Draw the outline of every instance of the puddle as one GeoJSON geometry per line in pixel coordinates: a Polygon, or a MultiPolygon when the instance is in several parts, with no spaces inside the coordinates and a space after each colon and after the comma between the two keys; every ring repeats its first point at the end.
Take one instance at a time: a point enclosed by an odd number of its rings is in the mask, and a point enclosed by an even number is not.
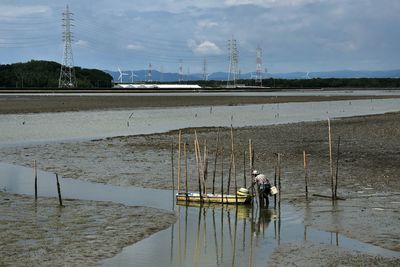
{"type": "Polygon", "coordinates": [[[70,140],[78,140],[133,135],[157,133],[189,127],[230,127],[261,126],[265,125],[324,120],[328,118],[337,118],[400,111],[400,99],[375,99],[371,100],[332,101],[320,102],[267,104],[230,106],[162,108],[154,108],[131,110],[89,111],[31,114],[8,114],[0,115],[1,130],[0,135],[0,145],[18,145],[39,142],[52,142],[70,140]]]}
{"type": "MultiPolygon", "coordinates": [[[[285,204],[281,205],[280,211],[272,209],[264,210],[259,210],[250,206],[223,206],[219,205],[198,207],[174,206],[172,191],[126,187],[122,187],[91,183],[72,179],[61,178],[61,188],[63,197],[90,200],[111,201],[128,205],[136,205],[175,210],[178,216],[177,222],[169,228],[139,242],[125,248],[120,254],[103,262],[105,266],[158,266],[196,266],[265,266],[272,252],[281,242],[296,241],[313,241],[337,246],[377,255],[399,257],[400,253],[378,247],[345,237],[339,234],[316,230],[302,225],[304,210],[285,204]]],[[[23,167],[0,163],[0,189],[13,193],[33,195],[34,182],[32,169],[23,167]]],[[[38,192],[40,196],[56,197],[56,187],[55,174],[39,171],[38,176],[38,192]]]]}

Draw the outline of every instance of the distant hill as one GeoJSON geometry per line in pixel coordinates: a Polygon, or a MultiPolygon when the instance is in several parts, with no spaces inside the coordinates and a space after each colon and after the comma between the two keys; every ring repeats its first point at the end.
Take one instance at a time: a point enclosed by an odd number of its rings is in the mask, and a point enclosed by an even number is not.
{"type": "MultiPolygon", "coordinates": [[[[337,70],[339,71],[319,72],[309,72],[273,73],[268,73],[263,75],[264,79],[272,78],[285,79],[301,79],[324,78],[400,78],[400,70],[374,71],[337,70]]],[[[152,80],[159,82],[175,82],[179,80],[179,73],[161,73],[153,69],[152,74],[152,80]]],[[[211,80],[224,81],[228,79],[228,72],[216,72],[209,74],[208,79],[211,80]]],[[[137,71],[133,71],[134,75],[134,82],[145,81],[147,80],[147,70],[139,70],[137,71]]],[[[198,73],[188,75],[184,75],[183,79],[186,81],[194,81],[203,79],[203,75],[198,73]]],[[[123,82],[131,82],[132,75],[131,71],[122,71],[128,75],[123,75],[123,82]]],[[[105,72],[111,75],[114,81],[117,81],[120,74],[114,71],[105,70],[105,72]]],[[[251,79],[254,77],[254,73],[244,73],[240,75],[240,79],[251,79]]]]}
{"type": "MultiPolygon", "coordinates": [[[[0,65],[0,87],[26,88],[33,87],[38,88],[53,87],[58,87],[61,66],[59,63],[50,61],[41,61],[34,60],[24,63],[17,63],[4,65],[0,65]]],[[[82,88],[88,88],[99,87],[108,88],[112,86],[112,77],[108,74],[100,70],[94,69],[88,69],[77,67],[75,67],[75,71],[77,82],[77,87],[82,88]]]]}

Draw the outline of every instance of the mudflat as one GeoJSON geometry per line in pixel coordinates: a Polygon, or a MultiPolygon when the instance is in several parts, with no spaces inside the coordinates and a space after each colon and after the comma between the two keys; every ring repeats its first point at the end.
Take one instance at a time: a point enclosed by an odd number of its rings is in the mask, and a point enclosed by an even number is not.
{"type": "Polygon", "coordinates": [[[399,98],[399,95],[387,96],[288,96],[240,96],[218,95],[203,95],[199,93],[198,95],[173,95],[165,93],[164,95],[122,95],[124,96],[110,95],[106,96],[102,95],[55,95],[14,95],[0,94],[0,114],[23,113],[56,112],[72,111],[95,110],[117,109],[130,108],[128,109],[157,107],[205,106],[224,105],[255,104],[280,103],[291,102],[330,101],[342,100],[369,99],[399,98]]]}
{"type": "MultiPolygon", "coordinates": [[[[321,198],[312,194],[331,196],[331,178],[329,159],[327,122],[309,122],[233,129],[236,158],[237,182],[240,187],[244,185],[243,172],[247,173],[247,185],[249,184],[248,143],[251,138],[255,149],[255,167],[265,174],[273,183],[276,166],[276,153],[282,153],[282,182],[281,195],[282,199],[304,210],[304,222],[306,226],[342,234],[351,238],[396,251],[400,251],[400,163],[400,113],[389,113],[385,114],[331,120],[333,147],[334,176],[336,171],[338,140],[340,135],[340,147],[338,171],[338,195],[346,200],[332,202],[329,198],[321,198]],[[309,198],[305,198],[303,159],[303,150],[308,156],[308,180],[309,198]]],[[[172,188],[171,179],[171,145],[175,148],[175,175],[176,167],[178,131],[174,131],[169,133],[110,138],[88,141],[28,145],[12,147],[0,147],[0,154],[2,161],[30,167],[33,159],[37,160],[40,169],[56,172],[66,177],[117,185],[130,185],[166,189],[172,188]]],[[[398,266],[400,260],[374,256],[310,242],[300,244],[292,243],[281,244],[273,254],[270,264],[276,266],[283,266],[300,263],[304,266],[323,264],[332,265],[342,264],[363,265],[398,266]]],[[[225,184],[229,166],[231,149],[230,128],[199,128],[197,134],[203,149],[206,139],[209,152],[209,173],[207,181],[208,190],[212,189],[213,160],[218,132],[220,141],[215,184],[215,188],[220,188],[222,158],[224,163],[225,184]]],[[[194,129],[183,129],[183,140],[189,145],[188,160],[188,184],[189,190],[197,191],[197,173],[194,152],[194,129]]]]}

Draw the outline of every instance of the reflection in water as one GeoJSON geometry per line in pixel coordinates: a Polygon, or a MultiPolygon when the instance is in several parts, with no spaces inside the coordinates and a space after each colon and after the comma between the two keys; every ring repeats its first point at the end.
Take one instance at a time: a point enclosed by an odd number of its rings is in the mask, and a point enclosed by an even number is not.
{"type": "MultiPolygon", "coordinates": [[[[260,242],[270,239],[274,242],[275,236],[266,234],[270,223],[276,216],[275,210],[265,209],[260,209],[251,206],[217,205],[198,205],[195,207],[186,206],[178,208],[178,214],[179,218],[177,223],[178,229],[174,237],[174,227],[171,228],[171,252],[173,247],[173,243],[177,244],[174,250],[171,254],[171,266],[252,266],[254,262],[253,254],[253,250],[257,250],[260,242]]],[[[266,260],[269,255],[262,255],[258,254],[258,256],[264,256],[266,260]]]]}

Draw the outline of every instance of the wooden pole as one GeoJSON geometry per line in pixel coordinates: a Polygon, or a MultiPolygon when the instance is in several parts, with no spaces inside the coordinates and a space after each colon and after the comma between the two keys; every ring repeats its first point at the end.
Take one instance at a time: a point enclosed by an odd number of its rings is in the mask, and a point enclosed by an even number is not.
{"type": "Polygon", "coordinates": [[[175,206],[174,200],[175,202],[175,185],[174,168],[174,144],[172,140],[171,145],[171,173],[172,187],[173,191],[172,189],[173,197],[173,210],[175,206]]]}
{"type": "MultiPolygon", "coordinates": [[[[223,194],[224,196],[223,192],[224,176],[224,148],[222,145],[221,156],[221,203],[223,203],[223,194]]],[[[223,213],[224,212],[220,213],[223,214],[223,213]]]]}
{"type": "Polygon", "coordinates": [[[180,187],[181,171],[181,130],[179,130],[178,145],[178,170],[177,168],[178,174],[178,178],[177,187],[178,195],[180,192],[180,187]]]}
{"type": "Polygon", "coordinates": [[[61,192],[59,180],[58,175],[56,172],[56,177],[57,187],[58,195],[59,203],[61,207],[63,206],[62,201],[61,192]]]}
{"type": "Polygon", "coordinates": [[[231,154],[230,161],[229,170],[228,177],[227,192],[228,196],[230,193],[230,184],[231,180],[232,164],[232,156],[231,154]]]}
{"type": "Polygon", "coordinates": [[[35,180],[34,185],[35,195],[35,199],[36,201],[38,197],[37,188],[37,164],[36,160],[34,160],[34,178],[35,180]]]}
{"type": "Polygon", "coordinates": [[[196,165],[198,173],[198,182],[199,192],[200,198],[202,198],[201,185],[201,180],[200,176],[201,176],[200,172],[200,168],[198,156],[198,152],[197,139],[194,140],[195,151],[196,161],[196,165]]]}
{"type": "Polygon", "coordinates": [[[246,151],[244,151],[243,158],[243,174],[244,188],[247,188],[246,181],[246,151]]]}
{"type": "Polygon", "coordinates": [[[338,176],[339,163],[340,151],[340,135],[338,138],[337,155],[336,169],[335,184],[335,188],[334,192],[335,190],[334,196],[336,200],[337,198],[337,192],[338,176]]]}
{"type": "Polygon", "coordinates": [[[328,117],[328,132],[329,146],[329,150],[330,168],[330,172],[331,184],[332,200],[334,200],[334,186],[333,171],[332,154],[332,148],[331,131],[330,120],[328,117]]]}
{"type": "Polygon", "coordinates": [[[233,174],[234,178],[235,192],[235,200],[236,206],[238,202],[237,189],[237,185],[236,168],[235,158],[234,141],[233,128],[231,124],[231,146],[232,152],[231,150],[232,156],[233,174]]]}
{"type": "MultiPolygon", "coordinates": [[[[277,187],[277,166],[275,166],[274,171],[274,186],[277,187]]],[[[274,209],[276,209],[277,198],[277,194],[275,194],[274,197],[274,209]]]]}
{"type": "Polygon", "coordinates": [[[215,179],[216,175],[217,159],[218,155],[219,141],[219,130],[218,128],[217,137],[216,148],[214,162],[213,178],[212,187],[212,194],[216,193],[215,192],[215,179]]]}
{"type": "Polygon", "coordinates": [[[303,162],[304,170],[305,186],[305,191],[306,197],[308,200],[308,177],[307,173],[308,175],[307,166],[307,157],[305,149],[303,152],[303,162]]]}
{"type": "Polygon", "coordinates": [[[184,146],[184,152],[185,168],[185,187],[186,199],[187,201],[188,193],[188,176],[187,155],[187,145],[188,145],[185,141],[184,146]]]}
{"type": "Polygon", "coordinates": [[[206,184],[208,169],[208,156],[207,143],[205,140],[204,149],[204,158],[203,163],[204,161],[203,170],[203,193],[206,194],[207,194],[206,189],[206,184]]]}
{"type": "Polygon", "coordinates": [[[279,196],[278,206],[280,207],[281,197],[281,155],[282,154],[278,153],[278,178],[279,196]]]}

